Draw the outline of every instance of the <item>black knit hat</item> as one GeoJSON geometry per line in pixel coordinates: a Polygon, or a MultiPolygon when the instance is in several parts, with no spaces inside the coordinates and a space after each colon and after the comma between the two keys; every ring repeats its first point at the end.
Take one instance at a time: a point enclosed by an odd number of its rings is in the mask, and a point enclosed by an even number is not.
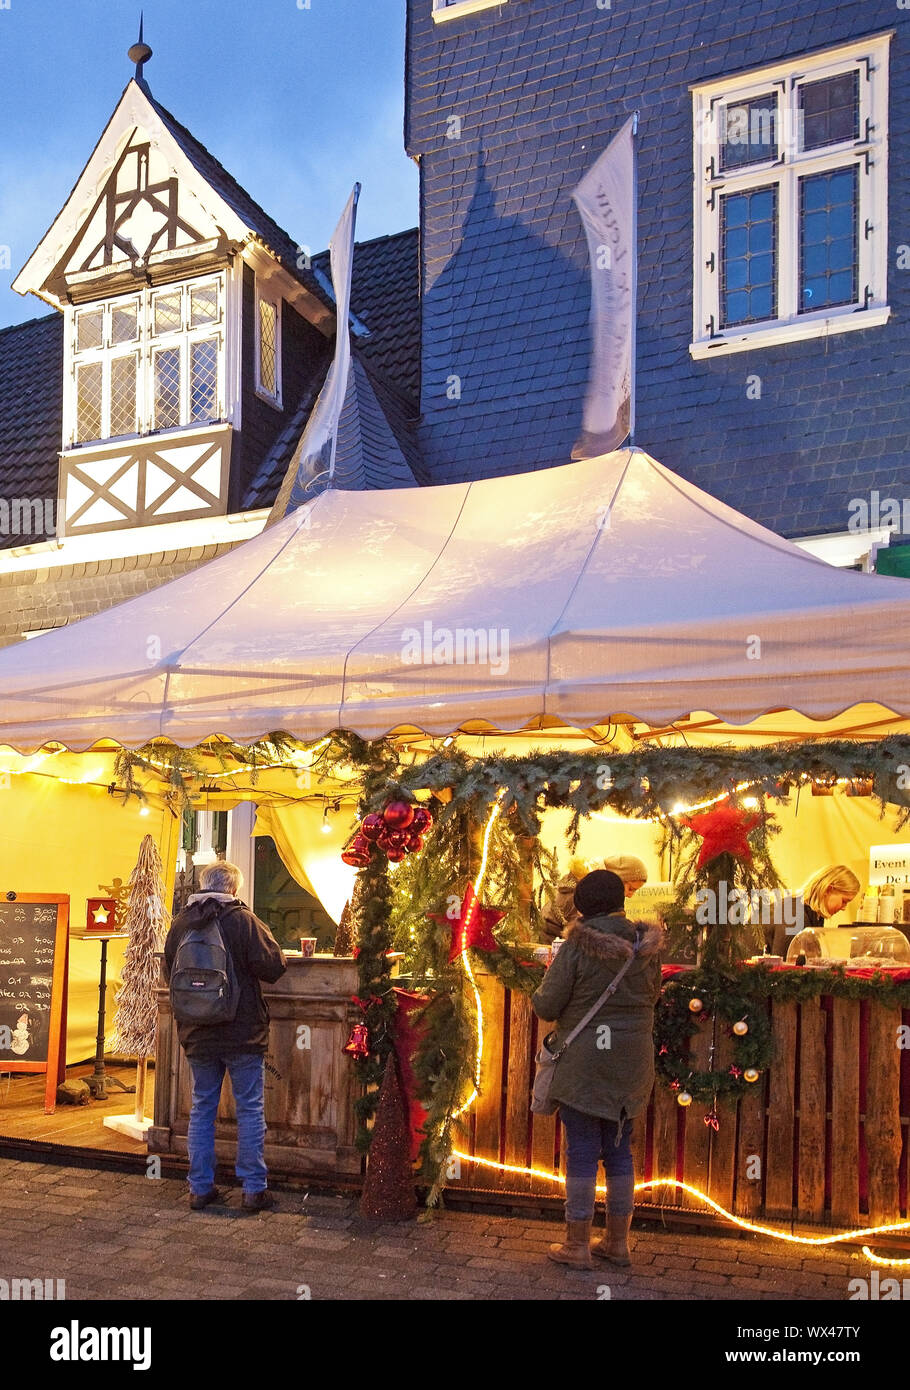
{"type": "Polygon", "coordinates": [[[574,894],[574,904],[583,919],[602,914],[614,913],[623,909],[625,900],[625,889],[622,879],[610,870],[595,870],[583,877],[576,886],[574,894]]]}

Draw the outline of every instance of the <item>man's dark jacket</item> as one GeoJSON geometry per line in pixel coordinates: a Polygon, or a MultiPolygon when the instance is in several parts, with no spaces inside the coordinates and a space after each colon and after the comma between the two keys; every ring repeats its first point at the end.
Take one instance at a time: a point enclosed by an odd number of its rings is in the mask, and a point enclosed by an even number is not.
{"type": "Polygon", "coordinates": [[[177,1023],[178,1038],[188,1057],[206,1058],[228,1053],[266,1054],[269,1040],[269,1015],[259,981],[274,982],[286,971],[288,962],[268,928],[239,899],[227,899],[226,895],[200,894],[193,897],[186,908],[174,920],[165,941],[163,971],[167,982],[182,937],[189,930],[201,927],[217,917],[225,944],[232,956],[239,992],[238,1012],[231,1022],[220,1024],[177,1023]]]}

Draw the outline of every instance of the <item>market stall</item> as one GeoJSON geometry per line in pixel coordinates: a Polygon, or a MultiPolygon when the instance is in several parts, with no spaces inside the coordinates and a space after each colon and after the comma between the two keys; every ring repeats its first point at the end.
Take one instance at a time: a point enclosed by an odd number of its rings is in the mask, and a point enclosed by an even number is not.
{"type": "MultiPolygon", "coordinates": [[[[320,808],[320,786],[305,779],[312,749],[326,744],[324,774],[341,778],[374,816],[396,797],[432,810],[420,844],[347,847],[350,870],[360,865],[358,998],[366,1044],[354,1076],[367,1089],[355,1104],[363,1144],[401,1011],[391,975],[390,945],[403,948],[411,996],[436,979],[437,1007],[415,1025],[414,1085],[429,1117],[421,1163],[427,1184],[539,1192],[559,1187],[555,1130],[527,1119],[527,1079],[535,1036],[524,996],[544,966],[534,958],[535,915],[555,869],[564,871],[578,811],[587,826],[607,826],[619,851],[647,855],[660,882],[676,882],[684,843],[679,818],[723,797],[743,811],[747,795],[782,827],[769,858],[785,886],[795,888],[815,864],[844,861],[863,871],[869,845],[900,843],[908,797],[900,769],[910,763],[910,663],[905,644],[910,598],[905,582],[836,570],[708,497],[637,449],[525,476],[383,494],[328,492],[227,556],[114,610],[0,653],[0,738],[22,757],[56,739],[75,751],[116,739],[143,773],[157,760],[163,781],[211,798],[214,781],[185,763],[223,739],[252,749],[280,735],[289,759],[253,788],[225,779],[219,795],[266,802],[270,776],[294,782],[261,815],[288,865],[338,911],[344,896],[295,801],[320,808]],[[447,1054],[456,1073],[434,1070],[432,1046],[457,1039],[447,1054]],[[809,826],[808,801],[831,802],[824,818],[809,826]],[[408,884],[421,921],[396,907],[408,884]],[[892,821],[872,824],[883,805],[892,821]],[[489,935],[468,941],[478,922],[489,935]]],[[[789,1059],[710,1097],[687,1108],[662,1090],[638,1139],[649,1181],[660,1180],[666,1200],[704,1202],[678,1186],[688,1174],[726,1210],[783,1211],[835,1223],[856,1141],[858,1208],[886,1182],[904,1211],[903,1146],[894,1178],[894,1071],[877,1063],[850,1081],[843,1065],[862,1000],[816,971],[812,1007],[760,968],[768,1037],[789,1059]],[[831,1136],[823,1186],[794,1156],[817,1154],[820,1127],[831,1136]],[[827,1092],[811,1115],[805,1103],[813,1077],[827,1092]],[[742,1176],[740,1158],[761,1157],[761,1178],[742,1176]],[[823,1038],[818,1013],[835,1020],[823,1038]]],[[[160,1098],[158,1144],[179,1152],[179,1067],[160,1098]]],[[[902,999],[873,978],[867,1008],[886,1008],[886,1023],[861,1026],[878,1048],[902,999]]],[[[691,1041],[716,1063],[687,1073],[717,1072],[729,1039],[711,1029],[691,1041]]],[[[723,1018],[723,1000],[709,997],[705,1019],[723,1018]]],[[[308,1149],[290,1125],[288,1148],[308,1149]]]]}

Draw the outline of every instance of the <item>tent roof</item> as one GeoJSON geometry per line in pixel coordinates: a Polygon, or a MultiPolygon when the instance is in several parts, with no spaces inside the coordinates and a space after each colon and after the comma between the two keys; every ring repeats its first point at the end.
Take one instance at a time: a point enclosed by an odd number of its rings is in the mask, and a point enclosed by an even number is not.
{"type": "Polygon", "coordinates": [[[0,652],[0,741],[25,752],[53,739],[80,750],[107,736],[133,748],[159,735],[187,747],[217,733],[248,742],[277,729],[308,739],[340,726],[373,737],[405,725],[442,735],[473,719],[509,731],[543,718],[585,728],[625,715],[655,726],[701,710],[737,726],[779,709],[825,720],[861,702],[876,702],[901,717],[910,715],[910,583],[838,570],[752,522],[678,477],[638,449],[607,456],[530,474],[431,488],[362,492],[331,490],[225,556],[106,612],[0,652]]]}

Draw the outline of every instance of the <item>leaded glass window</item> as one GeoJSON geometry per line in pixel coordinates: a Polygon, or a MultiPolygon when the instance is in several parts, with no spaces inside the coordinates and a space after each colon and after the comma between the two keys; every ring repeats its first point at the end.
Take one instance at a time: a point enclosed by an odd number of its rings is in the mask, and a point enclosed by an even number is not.
{"type": "Polygon", "coordinates": [[[79,441],[97,440],[102,436],[102,399],[103,381],[102,364],[98,362],[91,362],[77,366],[76,377],[77,399],[77,437],[79,441]]]}
{"type": "Polygon", "coordinates": [[[102,347],[103,337],[103,308],[79,310],[76,315],[76,342],[78,352],[102,347]]]}
{"type": "Polygon", "coordinates": [[[137,354],[132,353],[128,355],[111,359],[111,377],[110,424],[109,433],[111,437],[137,433],[137,382],[138,358],[137,354]]]}
{"type": "Polygon", "coordinates": [[[182,327],[182,291],[159,293],[153,296],[153,332],[155,336],[159,336],[180,331],[182,327]]]}
{"type": "Polygon", "coordinates": [[[271,397],[278,397],[277,369],[277,306],[266,298],[259,298],[259,388],[271,397]]]}
{"type": "Polygon", "coordinates": [[[858,169],[856,165],[849,168],[815,175],[800,180],[800,312],[804,313],[830,306],[855,303],[857,296],[857,194],[858,169]]]}
{"type": "Polygon", "coordinates": [[[164,349],[160,349],[154,353],[154,427],[158,430],[181,425],[181,351],[178,347],[164,349]]]}
{"type": "Polygon", "coordinates": [[[218,339],[205,339],[191,344],[190,417],[193,422],[209,421],[217,416],[218,339]]]}
{"type": "Polygon", "coordinates": [[[725,171],[743,168],[776,158],[777,153],[778,98],[776,93],[770,92],[746,101],[729,103],[721,106],[720,123],[720,168],[725,171]]]}
{"type": "Polygon", "coordinates": [[[859,137],[859,71],[855,70],[816,81],[803,82],[799,87],[799,107],[802,131],[802,148],[807,151],[821,148],[825,146],[855,140],[859,137]]]}
{"type": "Polygon", "coordinates": [[[721,201],[722,293],[722,326],[757,322],[773,317],[775,311],[777,191],[774,185],[724,196],[721,201]]]}

